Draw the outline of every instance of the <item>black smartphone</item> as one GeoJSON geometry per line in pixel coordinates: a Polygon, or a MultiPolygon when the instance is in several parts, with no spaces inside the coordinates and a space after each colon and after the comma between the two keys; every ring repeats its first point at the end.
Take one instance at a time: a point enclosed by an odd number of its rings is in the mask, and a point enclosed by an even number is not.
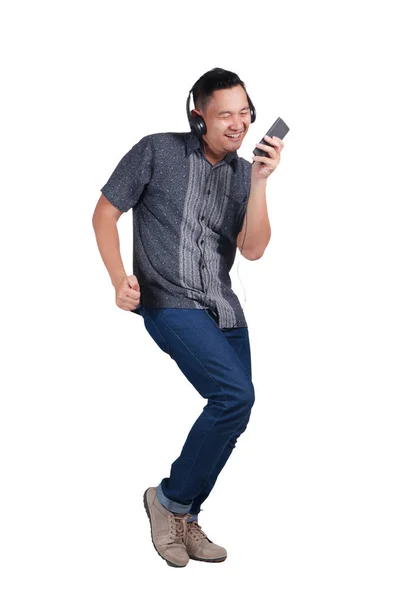
{"type": "MultiPolygon", "coordinates": [[[[275,136],[279,138],[279,139],[283,139],[289,130],[289,128],[285,122],[279,117],[265,134],[271,137],[275,136]]],[[[254,155],[259,156],[265,156],[270,158],[269,154],[261,149],[256,147],[253,152],[254,155]]],[[[260,143],[265,144],[271,146],[263,137],[260,141],[260,143]]]]}

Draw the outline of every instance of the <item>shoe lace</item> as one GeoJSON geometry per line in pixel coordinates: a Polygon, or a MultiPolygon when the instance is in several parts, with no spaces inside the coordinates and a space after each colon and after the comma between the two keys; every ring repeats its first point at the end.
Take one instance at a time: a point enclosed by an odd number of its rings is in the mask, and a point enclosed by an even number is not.
{"type": "Polygon", "coordinates": [[[172,543],[173,542],[183,542],[187,532],[187,524],[186,519],[188,515],[175,514],[171,513],[169,517],[170,533],[172,543]]]}
{"type": "Polygon", "coordinates": [[[200,526],[197,521],[194,521],[187,523],[188,529],[188,533],[197,541],[202,538],[207,538],[207,536],[200,526]]]}

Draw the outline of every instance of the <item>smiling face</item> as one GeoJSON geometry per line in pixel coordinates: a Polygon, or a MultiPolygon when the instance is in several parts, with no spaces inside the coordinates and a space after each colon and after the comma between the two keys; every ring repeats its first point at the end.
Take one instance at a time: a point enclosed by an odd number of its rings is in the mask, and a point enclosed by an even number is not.
{"type": "Polygon", "coordinates": [[[231,88],[218,90],[214,91],[210,100],[204,112],[199,109],[193,109],[192,114],[194,113],[202,116],[205,121],[207,129],[207,133],[202,138],[207,146],[207,151],[211,154],[217,157],[221,157],[240,148],[242,142],[248,131],[251,120],[250,109],[246,93],[240,84],[231,88]]]}

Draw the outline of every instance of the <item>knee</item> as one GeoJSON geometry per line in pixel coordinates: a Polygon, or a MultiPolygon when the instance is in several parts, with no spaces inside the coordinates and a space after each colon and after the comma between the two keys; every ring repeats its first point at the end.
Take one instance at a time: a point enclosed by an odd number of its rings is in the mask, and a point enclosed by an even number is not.
{"type": "Polygon", "coordinates": [[[255,392],[253,384],[250,379],[244,380],[239,389],[236,401],[237,408],[242,415],[249,414],[254,404],[255,400],[255,392]]]}
{"type": "Polygon", "coordinates": [[[251,411],[253,405],[255,401],[255,393],[253,385],[250,380],[250,382],[244,386],[240,395],[240,400],[238,400],[236,405],[237,409],[236,416],[236,430],[234,438],[232,441],[233,445],[234,446],[238,437],[246,430],[248,423],[250,419],[251,411]]]}
{"type": "Polygon", "coordinates": [[[251,380],[249,379],[248,378],[244,391],[246,400],[246,404],[249,410],[250,409],[251,409],[254,404],[255,400],[255,393],[254,386],[251,380]]]}

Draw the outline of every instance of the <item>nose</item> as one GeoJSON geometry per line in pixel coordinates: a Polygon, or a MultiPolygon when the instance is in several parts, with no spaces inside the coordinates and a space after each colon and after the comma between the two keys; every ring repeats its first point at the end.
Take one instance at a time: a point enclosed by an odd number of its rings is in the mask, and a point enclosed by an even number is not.
{"type": "Polygon", "coordinates": [[[231,126],[232,130],[235,131],[244,131],[245,129],[245,120],[242,116],[238,115],[232,115],[231,126]]]}
{"type": "Polygon", "coordinates": [[[233,123],[232,123],[235,130],[238,130],[242,129],[242,125],[241,118],[239,115],[233,117],[233,123]]]}

